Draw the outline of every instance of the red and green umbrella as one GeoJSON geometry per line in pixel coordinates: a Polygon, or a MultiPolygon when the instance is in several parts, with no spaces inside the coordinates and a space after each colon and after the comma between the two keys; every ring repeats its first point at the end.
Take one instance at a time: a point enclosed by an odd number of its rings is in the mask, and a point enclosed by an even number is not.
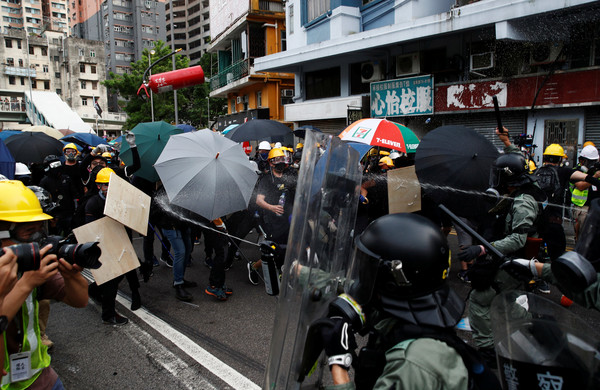
{"type": "Polygon", "coordinates": [[[382,147],[408,153],[415,153],[416,149],[420,142],[419,138],[415,134],[412,130],[398,123],[384,119],[366,118],[357,121],[348,126],[339,136],[342,140],[362,143],[374,146],[382,147]]]}

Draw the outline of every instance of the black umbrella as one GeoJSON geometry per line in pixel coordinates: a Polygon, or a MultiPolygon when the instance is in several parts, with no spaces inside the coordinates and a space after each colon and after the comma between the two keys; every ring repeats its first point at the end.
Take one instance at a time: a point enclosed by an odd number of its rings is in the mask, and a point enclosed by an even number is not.
{"type": "Polygon", "coordinates": [[[269,140],[271,142],[282,142],[285,136],[291,133],[290,128],[278,121],[263,119],[254,119],[244,123],[230,131],[224,136],[236,142],[269,140]]]}
{"type": "Polygon", "coordinates": [[[49,155],[56,155],[60,156],[62,153],[63,143],[60,141],[41,132],[23,132],[23,133],[12,136],[6,139],[5,144],[10,151],[15,161],[25,163],[42,163],[45,157],[49,155]]]}
{"type": "Polygon", "coordinates": [[[428,133],[421,141],[416,151],[415,162],[416,173],[426,195],[437,203],[442,203],[457,215],[465,217],[471,217],[480,215],[489,209],[489,199],[484,193],[489,185],[490,170],[494,161],[499,155],[498,151],[491,141],[475,131],[467,127],[454,125],[440,127],[428,133]]]}
{"type": "Polygon", "coordinates": [[[311,125],[305,125],[298,128],[293,131],[294,135],[299,138],[305,138],[306,132],[307,131],[322,132],[321,130],[311,125]]]}

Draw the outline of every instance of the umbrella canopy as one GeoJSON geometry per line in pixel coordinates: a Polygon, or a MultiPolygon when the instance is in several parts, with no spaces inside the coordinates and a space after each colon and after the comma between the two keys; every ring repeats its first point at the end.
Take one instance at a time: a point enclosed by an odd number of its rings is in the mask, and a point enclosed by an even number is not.
{"type": "Polygon", "coordinates": [[[15,161],[10,152],[2,140],[0,138],[0,173],[6,177],[11,180],[14,179],[15,161]]]}
{"type": "Polygon", "coordinates": [[[282,142],[285,136],[291,133],[291,131],[287,126],[280,122],[274,120],[260,119],[254,119],[244,123],[237,127],[233,130],[226,134],[226,137],[236,142],[266,140],[273,142],[282,142]]]}
{"type": "Polygon", "coordinates": [[[258,177],[240,144],[227,139],[219,134],[208,130],[199,131],[172,136],[156,162],[155,167],[162,181],[170,201],[174,204],[194,212],[210,220],[247,208],[251,196],[258,177]]]}
{"type": "Polygon", "coordinates": [[[221,134],[224,135],[225,135],[235,128],[239,126],[239,124],[231,124],[224,129],[221,134]]]}
{"type": "Polygon", "coordinates": [[[73,133],[75,134],[68,135],[61,138],[61,141],[72,142],[78,145],[83,146],[90,146],[94,147],[103,144],[108,144],[108,142],[103,138],[95,134],[87,133],[73,133]]]}
{"type": "Polygon", "coordinates": [[[0,139],[2,140],[6,140],[7,138],[17,134],[21,134],[21,131],[13,130],[2,130],[4,131],[0,131],[0,139]]]}
{"type": "Polygon", "coordinates": [[[494,161],[499,155],[498,151],[491,141],[475,131],[467,127],[453,125],[440,127],[430,132],[422,139],[415,156],[415,167],[416,173],[426,195],[437,203],[441,203],[458,215],[465,217],[472,217],[481,215],[489,210],[484,193],[489,184],[490,170],[494,161]]]}
{"type": "Polygon", "coordinates": [[[305,125],[298,128],[293,131],[295,136],[301,138],[305,138],[306,134],[306,131],[322,132],[321,130],[311,125],[305,125]]]}
{"type": "Polygon", "coordinates": [[[37,125],[22,129],[23,132],[40,132],[58,140],[62,138],[63,134],[58,130],[48,126],[37,125]]]}
{"type": "Polygon", "coordinates": [[[65,136],[76,133],[75,131],[68,129],[59,129],[58,131],[62,133],[63,135],[64,136],[65,136]]]}
{"type": "Polygon", "coordinates": [[[31,163],[42,163],[45,157],[52,154],[59,156],[62,154],[63,143],[60,141],[41,132],[23,132],[23,133],[12,136],[6,139],[5,143],[16,162],[31,163]]]}
{"type": "MultiPolygon", "coordinates": [[[[163,121],[151,122],[139,123],[130,131],[136,135],[136,143],[141,163],[141,168],[134,174],[151,182],[159,181],[159,177],[153,165],[163,150],[170,136],[183,133],[184,131],[163,121]]],[[[122,142],[120,153],[120,157],[125,164],[129,165],[133,164],[133,157],[128,142],[122,142]]]]}
{"type": "Polygon", "coordinates": [[[189,132],[196,131],[196,129],[194,126],[187,124],[177,124],[176,127],[180,128],[185,133],[189,132]]]}
{"type": "Polygon", "coordinates": [[[407,153],[414,153],[420,141],[413,131],[401,124],[384,119],[368,118],[356,121],[346,128],[339,136],[342,140],[362,143],[391,149],[407,153]]]}

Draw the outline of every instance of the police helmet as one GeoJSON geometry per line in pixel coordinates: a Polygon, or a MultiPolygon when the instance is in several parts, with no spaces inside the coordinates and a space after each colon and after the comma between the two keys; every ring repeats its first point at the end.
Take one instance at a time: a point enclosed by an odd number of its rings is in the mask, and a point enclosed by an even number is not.
{"type": "Polygon", "coordinates": [[[519,153],[507,153],[499,157],[494,161],[490,178],[490,187],[495,188],[508,185],[509,186],[518,187],[531,182],[533,182],[528,173],[529,169],[528,164],[524,156],[519,153]]]}
{"type": "Polygon", "coordinates": [[[58,156],[54,155],[49,155],[45,157],[43,161],[44,171],[47,172],[51,169],[59,168],[62,164],[58,156]]]}

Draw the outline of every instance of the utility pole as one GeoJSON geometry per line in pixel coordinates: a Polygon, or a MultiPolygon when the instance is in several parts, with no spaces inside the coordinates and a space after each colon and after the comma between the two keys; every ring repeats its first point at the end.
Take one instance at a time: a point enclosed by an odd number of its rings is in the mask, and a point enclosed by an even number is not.
{"type": "MultiPolygon", "coordinates": [[[[173,0],[170,0],[170,16],[171,28],[170,32],[171,40],[171,47],[172,51],[175,51],[174,38],[174,29],[175,25],[173,17],[173,0]]],[[[174,99],[174,106],[175,124],[178,124],[178,112],[177,91],[173,89],[174,99]]],[[[172,70],[176,70],[176,60],[174,55],[172,58],[172,70]]]]}

